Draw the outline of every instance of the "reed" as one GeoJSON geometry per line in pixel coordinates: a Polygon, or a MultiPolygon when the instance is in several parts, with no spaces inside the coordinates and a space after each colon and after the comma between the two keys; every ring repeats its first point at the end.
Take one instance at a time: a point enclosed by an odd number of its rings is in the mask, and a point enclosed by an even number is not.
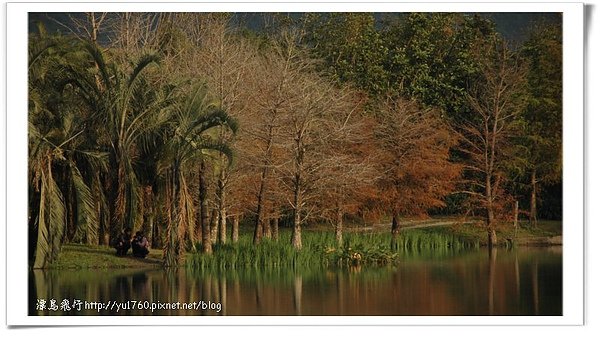
{"type": "Polygon", "coordinates": [[[288,231],[282,231],[280,241],[264,240],[258,245],[252,244],[252,237],[250,233],[242,233],[237,244],[216,244],[212,255],[202,254],[201,244],[197,245],[197,253],[189,255],[185,263],[190,268],[202,270],[246,268],[257,268],[264,269],[284,267],[289,268],[320,267],[341,267],[357,265],[374,266],[382,266],[395,264],[407,259],[441,257],[451,256],[463,251],[477,248],[478,244],[467,241],[451,234],[435,234],[416,229],[402,232],[394,248],[390,246],[391,236],[386,233],[354,233],[346,234],[343,245],[339,248],[336,243],[334,234],[330,232],[304,231],[303,236],[303,249],[299,251],[294,250],[288,239],[292,233],[288,231]]]}

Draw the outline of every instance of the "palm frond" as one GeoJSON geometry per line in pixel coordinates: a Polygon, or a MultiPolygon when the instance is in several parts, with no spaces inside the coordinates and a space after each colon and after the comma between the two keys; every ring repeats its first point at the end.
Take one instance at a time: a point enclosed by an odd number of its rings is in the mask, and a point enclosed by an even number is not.
{"type": "Polygon", "coordinates": [[[49,260],[50,252],[49,231],[46,214],[48,200],[44,197],[46,196],[47,185],[43,169],[41,172],[41,179],[40,196],[41,196],[38,214],[38,233],[35,254],[35,261],[33,267],[35,269],[45,268],[49,260]]]}
{"type": "Polygon", "coordinates": [[[29,52],[29,59],[28,66],[29,70],[33,66],[41,59],[42,55],[58,44],[52,41],[48,41],[40,45],[36,44],[35,44],[32,49],[30,45],[29,52]]]}
{"type": "Polygon", "coordinates": [[[152,64],[158,64],[160,61],[160,57],[155,54],[147,54],[142,56],[140,60],[137,62],[133,71],[130,75],[127,83],[127,87],[130,91],[132,89],[134,84],[144,69],[148,66],[152,64]]]}
{"type": "MultiPolygon", "coordinates": [[[[101,50],[98,46],[90,43],[84,45],[84,47],[92,58],[95,63],[100,74],[102,79],[102,84],[106,87],[107,91],[111,89],[111,77],[109,73],[110,66],[108,66],[104,58],[104,56],[101,50]]],[[[99,90],[101,88],[96,88],[99,90]]]]}
{"type": "Polygon", "coordinates": [[[96,212],[96,200],[89,187],[85,182],[83,177],[75,164],[75,163],[70,162],[71,175],[77,200],[77,211],[79,218],[84,222],[78,222],[76,232],[82,238],[87,238],[89,244],[97,241],[98,235],[99,223],[98,216],[96,212]]]}
{"type": "Polygon", "coordinates": [[[76,153],[76,154],[81,155],[84,160],[89,163],[90,167],[94,169],[94,170],[98,170],[104,172],[108,171],[108,166],[109,154],[108,152],[81,150],[76,149],[72,151],[76,153]]]}
{"type": "Polygon", "coordinates": [[[48,217],[49,243],[51,247],[50,256],[50,262],[54,262],[58,257],[63,239],[66,222],[66,216],[64,200],[62,193],[52,174],[51,170],[47,170],[49,171],[46,177],[48,189],[47,198],[49,199],[47,204],[49,208],[48,213],[48,217]]]}

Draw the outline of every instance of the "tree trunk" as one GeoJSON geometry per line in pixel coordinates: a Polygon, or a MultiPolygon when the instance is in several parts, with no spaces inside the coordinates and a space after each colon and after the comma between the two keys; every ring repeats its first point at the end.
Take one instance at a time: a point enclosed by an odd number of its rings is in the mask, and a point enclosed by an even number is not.
{"type": "Polygon", "coordinates": [[[256,216],[254,237],[253,241],[255,245],[260,243],[263,234],[264,220],[264,206],[267,189],[267,182],[269,171],[269,167],[271,156],[272,147],[273,141],[273,126],[269,126],[267,145],[265,153],[265,157],[262,170],[261,177],[258,199],[257,211],[256,216]]]}
{"type": "Polygon", "coordinates": [[[64,238],[66,241],[71,242],[74,240],[81,242],[81,238],[74,238],[78,235],[76,231],[77,228],[76,211],[75,207],[77,202],[73,187],[73,183],[70,179],[70,173],[65,169],[64,183],[67,186],[65,200],[67,214],[66,235],[64,238]]]}
{"type": "MultiPolygon", "coordinates": [[[[111,207],[110,200],[103,204],[101,199],[98,199],[98,218],[100,223],[99,226],[99,244],[101,245],[110,246],[110,226],[110,222],[113,212],[111,207]]],[[[106,199],[110,198],[110,191],[108,190],[110,181],[110,173],[108,176],[99,174],[98,172],[97,177],[98,183],[98,187],[99,191],[104,194],[104,198],[106,199]],[[107,198],[106,192],[108,192],[108,196],[107,198]]]]}
{"type": "Polygon", "coordinates": [[[262,172],[257,205],[257,210],[255,222],[255,226],[254,237],[253,241],[255,245],[259,244],[262,238],[263,234],[264,204],[265,195],[266,191],[266,185],[267,169],[265,165],[262,172]]]}
{"type": "Polygon", "coordinates": [[[394,250],[398,250],[399,246],[398,241],[398,237],[400,232],[399,215],[396,213],[393,214],[392,222],[391,235],[392,235],[391,244],[391,250],[396,251],[394,250]]]}
{"type": "Polygon", "coordinates": [[[532,172],[531,179],[531,199],[530,204],[531,202],[530,211],[530,223],[532,227],[536,228],[537,226],[537,184],[536,171],[535,168],[532,172]]]}
{"type": "Polygon", "coordinates": [[[497,245],[497,237],[495,229],[493,227],[489,227],[491,228],[488,228],[488,244],[489,248],[491,248],[497,245]]]}
{"type": "Polygon", "coordinates": [[[495,228],[495,218],[493,206],[492,192],[491,181],[491,175],[486,174],[486,225],[488,233],[488,245],[490,248],[497,245],[497,240],[495,228]]]}
{"type": "Polygon", "coordinates": [[[278,241],[279,235],[278,217],[277,215],[271,220],[272,224],[272,236],[273,240],[278,241]]]}
{"type": "Polygon", "coordinates": [[[212,244],[216,244],[218,236],[219,218],[219,214],[217,209],[216,208],[212,210],[211,217],[211,222],[210,239],[212,244]]]}
{"type": "Polygon", "coordinates": [[[263,226],[263,237],[269,239],[273,238],[272,237],[272,234],[271,223],[269,218],[265,218],[263,221],[264,225],[263,226]]]}
{"type": "Polygon", "coordinates": [[[207,254],[212,254],[212,245],[210,235],[210,227],[208,209],[207,189],[206,180],[204,176],[206,171],[206,165],[204,161],[201,161],[199,172],[199,190],[200,212],[199,218],[202,235],[202,242],[203,252],[207,254]]]}
{"type": "Polygon", "coordinates": [[[296,180],[294,195],[294,221],[292,237],[292,245],[296,250],[300,250],[302,248],[301,231],[301,203],[300,182],[301,176],[297,173],[295,182],[296,180]]]}
{"type": "Polygon", "coordinates": [[[294,214],[294,222],[292,238],[292,244],[295,249],[299,251],[302,247],[301,232],[301,210],[304,202],[301,190],[303,186],[303,163],[305,148],[303,142],[302,134],[301,130],[296,136],[296,141],[295,152],[296,150],[294,169],[295,169],[294,180],[294,198],[293,202],[294,214]]]}
{"type": "Polygon", "coordinates": [[[338,246],[339,247],[343,247],[343,213],[339,208],[337,211],[336,219],[335,232],[336,242],[338,246]]]}
{"type": "MultiPolygon", "coordinates": [[[[218,218],[219,216],[219,243],[223,244],[226,243],[227,239],[226,235],[227,231],[226,220],[227,215],[226,214],[225,191],[226,180],[225,169],[221,167],[220,174],[218,185],[218,193],[219,213],[218,218]]],[[[223,160],[221,165],[224,165],[223,160]]]]}
{"type": "Polygon", "coordinates": [[[143,200],[144,210],[143,216],[144,221],[142,225],[142,229],[141,230],[147,238],[148,242],[151,247],[153,246],[152,239],[153,241],[154,216],[154,212],[153,203],[154,205],[153,196],[153,190],[151,185],[148,185],[143,188],[144,194],[144,202],[143,200]]]}
{"type": "MultiPolygon", "coordinates": [[[[105,191],[108,192],[108,210],[110,214],[107,234],[108,236],[108,243],[112,245],[113,241],[120,235],[123,229],[122,224],[122,217],[117,210],[117,206],[119,193],[119,179],[118,170],[111,170],[107,176],[105,191]]],[[[118,149],[114,155],[109,156],[109,168],[120,168],[119,163],[120,162],[117,158],[118,149]]]]}
{"type": "Polygon", "coordinates": [[[162,247],[163,243],[162,235],[161,233],[160,222],[156,222],[153,224],[152,235],[152,248],[158,248],[162,247]]]}
{"type": "Polygon", "coordinates": [[[237,214],[233,216],[232,229],[232,233],[231,237],[232,243],[237,243],[239,238],[239,214],[238,216],[237,214]]]}
{"type": "Polygon", "coordinates": [[[518,201],[519,200],[515,201],[514,214],[514,219],[513,223],[515,230],[515,232],[518,227],[518,221],[519,209],[519,205],[518,201]]]}
{"type": "Polygon", "coordinates": [[[168,267],[176,266],[178,264],[179,254],[178,225],[177,219],[179,212],[179,204],[178,204],[180,193],[180,180],[179,173],[177,169],[177,164],[174,164],[171,180],[172,197],[169,202],[171,206],[170,205],[169,219],[167,229],[167,236],[164,253],[165,253],[164,265],[168,267]]]}
{"type": "Polygon", "coordinates": [[[295,209],[294,212],[294,223],[292,236],[291,243],[294,248],[294,249],[298,250],[302,249],[301,228],[301,224],[300,214],[299,210],[295,209]]]}
{"type": "Polygon", "coordinates": [[[227,222],[226,224],[227,218],[226,211],[222,208],[219,212],[219,243],[224,245],[227,241],[227,222]]]}

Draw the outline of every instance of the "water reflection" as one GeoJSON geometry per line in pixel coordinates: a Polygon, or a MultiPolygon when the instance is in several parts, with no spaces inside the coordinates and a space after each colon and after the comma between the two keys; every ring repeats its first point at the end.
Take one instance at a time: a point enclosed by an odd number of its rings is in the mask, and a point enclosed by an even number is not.
{"type": "Polygon", "coordinates": [[[488,251],[488,262],[489,266],[488,273],[488,315],[494,315],[494,287],[496,268],[497,248],[490,248],[488,251]]]}
{"type": "Polygon", "coordinates": [[[32,271],[30,287],[30,315],[487,315],[562,315],[562,252],[543,249],[524,249],[508,251],[494,249],[470,253],[444,259],[410,260],[392,268],[315,269],[287,270],[237,270],[218,273],[199,273],[184,269],[156,270],[88,270],[32,271]],[[39,310],[36,305],[37,299],[63,301],[82,300],[82,310],[39,310]],[[89,303],[113,301],[113,308],[107,309],[85,308],[85,301],[89,303]],[[178,302],[204,304],[194,309],[187,309],[164,306],[178,302]],[[151,303],[164,305],[152,310],[151,303]],[[134,307],[130,301],[138,301],[134,307]],[[118,310],[114,304],[120,304],[118,310]]]}

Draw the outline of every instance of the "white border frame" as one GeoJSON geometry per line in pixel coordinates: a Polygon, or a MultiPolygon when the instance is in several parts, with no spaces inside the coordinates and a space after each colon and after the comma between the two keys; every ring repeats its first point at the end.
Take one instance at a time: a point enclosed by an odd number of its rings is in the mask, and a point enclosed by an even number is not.
{"type": "Polygon", "coordinates": [[[7,68],[7,177],[7,227],[6,231],[7,247],[7,285],[7,325],[258,325],[508,325],[582,325],[584,320],[584,252],[582,243],[584,239],[584,179],[583,175],[584,153],[583,58],[584,6],[580,3],[350,3],[243,3],[7,3],[7,68]],[[27,77],[27,48],[28,16],[29,12],[129,11],[134,12],[188,11],[203,12],[327,12],[331,11],[348,12],[356,11],[377,12],[563,12],[563,155],[563,315],[546,317],[528,316],[384,316],[380,317],[372,316],[250,316],[242,317],[166,316],[151,317],[137,316],[28,316],[27,220],[27,77]]]}

